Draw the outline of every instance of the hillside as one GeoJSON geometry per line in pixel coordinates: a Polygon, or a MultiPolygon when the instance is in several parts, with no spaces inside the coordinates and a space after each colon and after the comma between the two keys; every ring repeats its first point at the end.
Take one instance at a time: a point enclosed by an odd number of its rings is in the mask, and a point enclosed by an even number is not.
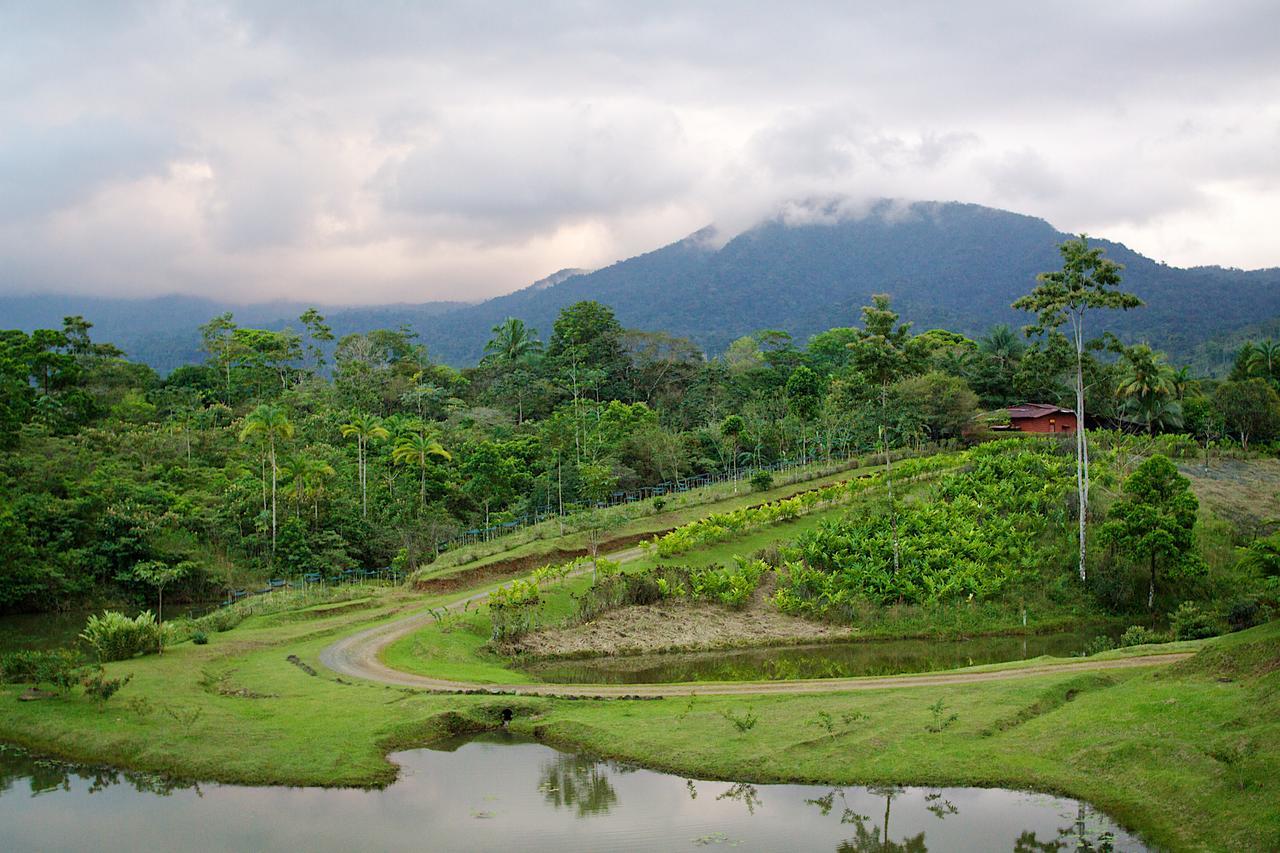
{"type": "MultiPolygon", "coordinates": [[[[1008,305],[1032,286],[1037,273],[1060,266],[1057,245],[1069,236],[1039,218],[969,204],[921,202],[906,208],[883,201],[864,217],[839,219],[817,211],[819,224],[792,225],[775,218],[717,245],[714,229],[707,228],[680,241],[596,271],[563,270],[524,289],[474,305],[434,303],[356,308],[326,312],[337,335],[405,324],[417,330],[434,357],[462,367],[479,359],[492,327],[508,316],[520,317],[547,337],[558,310],[573,302],[591,298],[612,306],[624,326],[688,336],[714,354],[738,337],[763,328],[785,329],[801,342],[820,330],[857,322],[859,309],[873,293],[891,293],[897,310],[920,330],[941,326],[976,335],[998,322],[1023,323],[1027,320],[1008,305]]],[[[1147,300],[1147,308],[1107,319],[1106,327],[1128,340],[1147,340],[1179,361],[1195,357],[1200,368],[1221,369],[1223,342],[1280,314],[1280,269],[1244,271],[1214,267],[1176,268],[1151,260],[1120,244],[1099,239],[1110,257],[1125,265],[1125,287],[1147,300]]],[[[98,324],[98,339],[111,340],[162,370],[197,355],[194,326],[221,310],[235,310],[238,321],[280,327],[304,307],[284,304],[232,308],[183,296],[140,302],[50,297],[58,306],[41,323],[56,323],[64,313],[81,313],[98,324]]],[[[14,324],[11,298],[0,298],[1,326],[31,327],[29,306],[14,324]]]]}

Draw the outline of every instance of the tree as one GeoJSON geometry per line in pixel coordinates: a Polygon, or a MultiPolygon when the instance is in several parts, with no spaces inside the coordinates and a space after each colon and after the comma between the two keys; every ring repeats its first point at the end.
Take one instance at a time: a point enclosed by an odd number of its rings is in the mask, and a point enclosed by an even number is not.
{"type": "Polygon", "coordinates": [[[1037,277],[1038,285],[1030,294],[1014,302],[1012,307],[1036,314],[1036,322],[1028,328],[1028,334],[1041,334],[1069,323],[1075,352],[1076,432],[1079,556],[1079,577],[1083,583],[1086,578],[1086,531],[1089,485],[1089,466],[1085,404],[1084,357],[1086,344],[1085,321],[1089,311],[1112,309],[1127,310],[1144,305],[1138,297],[1118,290],[1122,266],[1104,257],[1102,248],[1089,248],[1086,237],[1082,234],[1079,239],[1065,241],[1059,248],[1064,263],[1061,270],[1042,273],[1037,277]]]}
{"type": "MultiPolygon", "coordinates": [[[[165,587],[187,576],[196,568],[196,564],[186,561],[173,564],[153,560],[140,562],[133,566],[132,573],[137,579],[155,588],[158,596],[157,621],[163,622],[163,591],[165,587]]],[[[161,654],[163,649],[163,643],[161,643],[161,654]]]]}
{"type": "Polygon", "coordinates": [[[907,372],[911,361],[909,329],[912,323],[898,324],[899,315],[891,309],[889,295],[877,294],[872,297],[872,305],[862,307],[863,325],[856,341],[848,344],[853,353],[853,365],[872,383],[880,387],[880,402],[879,437],[884,457],[886,483],[890,505],[890,520],[893,542],[893,560],[895,575],[900,567],[900,547],[897,528],[897,514],[892,491],[891,463],[888,442],[887,404],[889,385],[907,372]]]}
{"type": "Polygon", "coordinates": [[[742,436],[745,430],[745,422],[741,416],[734,414],[726,417],[720,425],[720,433],[728,444],[730,449],[729,459],[731,476],[736,475],[736,463],[738,450],[742,436]]]}
{"type": "Polygon", "coordinates": [[[608,463],[590,462],[579,466],[580,493],[590,503],[583,520],[588,532],[588,542],[593,564],[593,582],[598,581],[598,549],[606,521],[603,514],[598,510],[598,505],[604,502],[616,487],[617,479],[608,463]]]}
{"type": "Polygon", "coordinates": [[[1251,438],[1268,439],[1280,431],[1280,396],[1266,380],[1258,378],[1224,382],[1215,390],[1213,400],[1216,407],[1223,415],[1226,430],[1239,437],[1243,449],[1247,450],[1251,438]]]}
{"type": "Polygon", "coordinates": [[[358,463],[358,478],[361,494],[361,518],[367,518],[367,458],[368,448],[371,442],[389,438],[390,433],[382,424],[381,420],[374,416],[357,412],[352,414],[348,422],[340,426],[340,432],[345,437],[354,437],[357,443],[358,463]]]}
{"type": "Polygon", "coordinates": [[[326,325],[324,316],[319,313],[315,308],[309,308],[298,318],[307,330],[310,341],[308,352],[314,363],[314,369],[317,373],[323,369],[325,362],[323,345],[334,340],[334,335],[330,326],[326,325]]]}
{"type": "Polygon", "coordinates": [[[807,458],[807,426],[817,415],[821,408],[823,393],[823,384],[815,372],[802,364],[794,370],[788,378],[785,389],[788,408],[793,415],[800,420],[805,429],[805,435],[801,441],[807,458]]]}
{"type": "Polygon", "coordinates": [[[493,337],[485,345],[485,357],[505,366],[511,366],[527,360],[541,350],[541,343],[537,338],[537,330],[527,327],[523,320],[508,316],[502,323],[492,328],[493,337]]]}
{"type": "Polygon", "coordinates": [[[1115,393],[1127,404],[1127,409],[1145,424],[1148,434],[1153,434],[1156,425],[1181,426],[1181,407],[1174,398],[1173,371],[1164,361],[1164,354],[1154,351],[1144,343],[1121,350],[1120,371],[1115,393]]]}
{"type": "Polygon", "coordinates": [[[1153,611],[1158,569],[1182,576],[1201,574],[1205,568],[1203,562],[1194,552],[1194,528],[1199,502],[1190,490],[1190,482],[1166,456],[1156,454],[1138,466],[1123,484],[1124,497],[1115,504],[1101,530],[1102,541],[1140,562],[1146,562],[1149,567],[1148,609],[1153,611]]]}
{"type": "Polygon", "coordinates": [[[277,531],[277,481],[278,477],[277,454],[277,443],[292,438],[295,429],[282,406],[270,404],[261,404],[245,417],[239,436],[241,442],[256,437],[262,441],[267,451],[271,473],[271,502],[272,552],[274,556],[277,531]]]}
{"type": "Polygon", "coordinates": [[[483,505],[486,531],[489,526],[491,505],[496,503],[501,504],[510,500],[514,495],[521,476],[521,471],[515,461],[493,442],[483,442],[470,450],[462,464],[460,472],[464,479],[463,492],[471,499],[483,505]]]}
{"type": "Polygon", "coordinates": [[[227,312],[216,317],[199,327],[202,339],[202,347],[210,356],[216,365],[223,370],[225,376],[226,394],[225,401],[227,405],[232,405],[232,383],[231,368],[236,356],[236,345],[233,334],[238,328],[231,313],[227,312]]]}
{"type": "Polygon", "coordinates": [[[392,451],[391,456],[393,462],[417,468],[420,476],[420,492],[419,509],[426,506],[426,476],[432,459],[450,460],[452,457],[435,438],[430,437],[422,432],[413,432],[399,437],[392,451]]]}

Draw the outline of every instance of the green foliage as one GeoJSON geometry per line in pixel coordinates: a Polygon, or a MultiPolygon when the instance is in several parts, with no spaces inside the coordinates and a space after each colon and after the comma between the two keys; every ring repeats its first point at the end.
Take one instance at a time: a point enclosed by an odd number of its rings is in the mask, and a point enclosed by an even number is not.
{"type": "Polygon", "coordinates": [[[0,683],[33,684],[52,684],[65,692],[74,681],[80,669],[81,663],[79,655],[67,649],[48,650],[20,650],[0,654],[0,683]]]}
{"type": "Polygon", "coordinates": [[[1101,540],[1150,569],[1148,608],[1154,606],[1158,570],[1162,569],[1176,579],[1204,574],[1205,565],[1194,549],[1195,541],[1194,530],[1199,503],[1190,490],[1190,482],[1167,457],[1157,454],[1144,461],[1124,482],[1124,498],[1113,505],[1101,532],[1101,540]]]}
{"type": "Polygon", "coordinates": [[[968,452],[966,468],[943,476],[934,490],[932,500],[909,503],[898,507],[901,560],[899,571],[893,571],[893,545],[890,527],[881,516],[858,513],[820,524],[783,551],[787,566],[775,600],[784,611],[848,618],[861,599],[876,603],[928,603],[964,598],[984,599],[998,596],[1022,578],[1040,570],[1046,554],[1038,545],[1051,529],[1065,524],[1064,499],[1072,487],[1072,463],[1053,442],[1019,438],[990,443],[968,452]]]}
{"type": "Polygon", "coordinates": [[[750,484],[755,491],[767,491],[773,487],[774,481],[772,473],[767,470],[762,469],[755,472],[750,479],[750,484]]]}
{"type": "Polygon", "coordinates": [[[688,575],[690,595],[695,598],[712,601],[734,609],[741,609],[748,604],[760,581],[769,568],[763,561],[736,557],[734,567],[711,566],[697,567],[689,570],[688,575]]]}
{"type": "Polygon", "coordinates": [[[132,619],[117,611],[106,611],[99,615],[91,615],[80,637],[93,651],[99,661],[106,662],[130,659],[138,655],[158,653],[163,647],[165,627],[158,623],[151,611],[145,611],[132,619]]]}
{"type": "Polygon", "coordinates": [[[108,679],[102,666],[96,666],[80,680],[85,695],[95,702],[101,712],[104,708],[106,703],[132,679],[132,675],[108,679]]]}
{"type": "Polygon", "coordinates": [[[494,642],[506,642],[516,640],[532,629],[536,623],[537,613],[542,602],[537,583],[531,580],[517,579],[506,586],[500,587],[489,594],[488,602],[491,624],[491,637],[494,642]]]}
{"type": "Polygon", "coordinates": [[[758,716],[750,711],[736,712],[732,709],[726,708],[718,712],[721,716],[732,724],[738,733],[744,734],[752,730],[756,725],[758,721],[758,716]]]}
{"type": "Polygon", "coordinates": [[[191,642],[196,645],[206,645],[208,642],[208,636],[203,630],[197,629],[191,634],[191,642]]]}
{"type": "Polygon", "coordinates": [[[1221,632],[1209,614],[1207,614],[1197,602],[1185,601],[1175,611],[1169,614],[1171,632],[1177,640],[1195,640],[1215,636],[1221,632]]]}
{"type": "Polygon", "coordinates": [[[1120,636],[1119,647],[1125,647],[1166,642],[1168,638],[1165,634],[1140,625],[1132,625],[1120,636]]]}

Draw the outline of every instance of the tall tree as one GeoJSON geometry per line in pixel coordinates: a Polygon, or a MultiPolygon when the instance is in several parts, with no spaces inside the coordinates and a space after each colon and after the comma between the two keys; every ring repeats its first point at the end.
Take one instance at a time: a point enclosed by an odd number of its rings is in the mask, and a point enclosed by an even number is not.
{"type": "Polygon", "coordinates": [[[225,378],[225,404],[232,405],[232,375],[231,370],[237,347],[234,334],[238,327],[233,320],[233,315],[228,312],[217,316],[199,327],[202,339],[202,348],[208,353],[215,364],[223,371],[225,378]]]}
{"type": "Polygon", "coordinates": [[[1122,266],[1104,257],[1102,248],[1089,248],[1085,234],[1076,239],[1068,240],[1059,247],[1063,260],[1063,269],[1037,275],[1038,285],[1031,293],[1014,302],[1012,307],[1032,313],[1038,318],[1028,329],[1028,334],[1043,333],[1069,324],[1075,351],[1076,433],[1079,559],[1078,570],[1082,583],[1086,578],[1086,532],[1089,486],[1089,464],[1086,421],[1084,363],[1086,340],[1085,319],[1091,310],[1127,310],[1144,305],[1137,296],[1119,290],[1122,266]]]}
{"type": "Polygon", "coordinates": [[[316,372],[323,370],[325,362],[323,345],[334,340],[334,335],[330,326],[325,323],[325,317],[314,308],[308,308],[299,318],[306,329],[310,342],[307,348],[316,372]]]}
{"type": "Polygon", "coordinates": [[[863,328],[858,331],[856,340],[848,344],[853,354],[853,364],[868,381],[879,387],[880,397],[879,437],[884,457],[886,482],[890,506],[890,517],[893,545],[894,574],[900,569],[900,548],[897,525],[897,515],[892,488],[891,465],[888,440],[888,390],[893,382],[907,373],[911,362],[910,341],[910,323],[898,323],[899,315],[891,309],[890,297],[884,293],[872,296],[872,305],[862,307],[863,328]]]}
{"type": "Polygon", "coordinates": [[[523,320],[508,316],[503,322],[492,328],[493,337],[485,345],[485,357],[494,361],[501,365],[515,365],[530,358],[541,350],[541,343],[537,337],[537,330],[527,327],[523,320]]]}
{"type": "Polygon", "coordinates": [[[1126,553],[1136,561],[1147,562],[1149,569],[1148,609],[1153,610],[1158,570],[1163,567],[1166,572],[1189,576],[1204,572],[1204,564],[1194,552],[1194,528],[1199,502],[1190,490],[1190,482],[1166,456],[1156,454],[1137,467],[1124,483],[1124,497],[1113,505],[1101,533],[1103,541],[1126,553]]]}
{"type": "Polygon", "coordinates": [[[294,427],[283,407],[272,404],[261,404],[245,417],[239,436],[241,442],[259,437],[267,451],[271,473],[271,502],[272,552],[274,556],[277,534],[277,482],[278,478],[277,449],[278,443],[290,439],[294,434],[294,427]]]}
{"type": "Polygon", "coordinates": [[[1156,425],[1167,426],[1181,425],[1181,407],[1174,399],[1173,370],[1165,363],[1163,354],[1155,351],[1144,343],[1122,349],[1119,365],[1120,371],[1115,393],[1126,403],[1128,410],[1144,423],[1149,434],[1153,433],[1156,425]]]}
{"type": "Polygon", "coordinates": [[[358,463],[358,477],[361,493],[361,517],[367,519],[367,458],[369,445],[373,442],[389,438],[390,433],[382,424],[381,420],[374,416],[357,412],[352,414],[348,422],[340,426],[341,434],[345,437],[354,437],[357,443],[358,463]]]}
{"type": "Polygon", "coordinates": [[[426,476],[432,459],[451,460],[451,456],[435,438],[430,437],[423,432],[412,432],[398,438],[391,454],[392,462],[415,467],[419,471],[420,485],[419,509],[426,506],[426,476]]]}

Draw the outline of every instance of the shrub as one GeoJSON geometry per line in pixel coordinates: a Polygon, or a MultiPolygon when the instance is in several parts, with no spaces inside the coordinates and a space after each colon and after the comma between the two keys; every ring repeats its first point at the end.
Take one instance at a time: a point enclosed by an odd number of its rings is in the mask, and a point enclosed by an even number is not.
{"type": "Polygon", "coordinates": [[[208,643],[208,635],[203,631],[198,629],[193,632],[191,639],[192,643],[196,645],[204,645],[208,643]]]}
{"type": "Polygon", "coordinates": [[[1220,632],[1209,616],[1200,609],[1199,605],[1193,602],[1183,602],[1170,616],[1171,629],[1176,639],[1181,640],[1194,640],[1215,636],[1220,632]]]}
{"type": "Polygon", "coordinates": [[[73,684],[80,667],[80,657],[68,649],[57,649],[52,651],[34,650],[21,650],[0,655],[0,682],[34,684],[47,683],[52,684],[64,692],[73,684]]]}
{"type": "Polygon", "coordinates": [[[1099,635],[1087,644],[1081,656],[1091,656],[1103,652],[1112,650],[1116,648],[1115,642],[1105,635],[1099,635]]]}
{"type": "Polygon", "coordinates": [[[655,511],[662,511],[667,503],[665,498],[659,496],[652,499],[652,504],[655,511]]]}
{"type": "Polygon", "coordinates": [[[772,473],[766,470],[758,470],[750,477],[750,483],[754,491],[766,491],[773,487],[774,479],[772,473]]]}
{"type": "Polygon", "coordinates": [[[1165,642],[1168,638],[1162,633],[1137,625],[1133,625],[1126,629],[1119,642],[1119,647],[1124,647],[1165,642]]]}
{"type": "Polygon", "coordinates": [[[107,679],[103,668],[99,665],[88,675],[83,678],[81,682],[86,696],[92,699],[98,705],[100,713],[107,701],[111,698],[131,680],[132,675],[128,675],[122,678],[107,679]]]}
{"type": "Polygon", "coordinates": [[[105,662],[129,659],[138,655],[156,653],[162,650],[165,630],[150,611],[145,611],[133,619],[114,611],[107,611],[100,615],[91,615],[80,637],[93,650],[99,661],[105,662]]]}
{"type": "Polygon", "coordinates": [[[1259,623],[1260,606],[1256,599],[1239,599],[1231,604],[1226,616],[1227,622],[1232,631],[1240,631],[1254,626],[1259,623]]]}

